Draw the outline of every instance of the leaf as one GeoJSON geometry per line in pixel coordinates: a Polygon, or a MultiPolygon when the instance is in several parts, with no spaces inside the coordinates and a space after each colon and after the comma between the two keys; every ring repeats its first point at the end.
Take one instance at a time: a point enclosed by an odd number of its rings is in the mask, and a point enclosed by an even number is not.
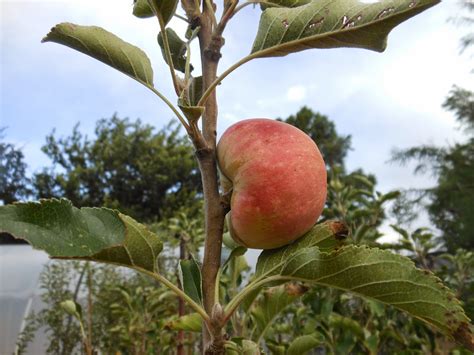
{"type": "MultiPolygon", "coordinates": [[[[163,19],[165,26],[170,21],[174,14],[176,10],[178,2],[177,0],[151,0],[151,2],[155,8],[161,15],[163,19]]],[[[149,0],[134,0],[133,14],[137,17],[142,18],[149,18],[155,16],[153,11],[149,4],[149,0]]]]}
{"type": "Polygon", "coordinates": [[[166,323],[165,327],[174,330],[180,330],[196,332],[201,332],[202,328],[202,320],[201,316],[197,313],[191,313],[180,317],[167,323],[166,323]]]}
{"type": "Polygon", "coordinates": [[[343,333],[350,333],[359,338],[364,340],[364,329],[362,325],[357,321],[348,317],[345,317],[339,314],[335,313],[331,313],[329,320],[329,327],[332,329],[340,328],[343,333]]]}
{"type": "Polygon", "coordinates": [[[202,293],[201,274],[200,267],[194,259],[187,260],[180,260],[180,267],[179,272],[180,282],[182,286],[184,292],[194,300],[197,304],[202,304],[202,293]]]}
{"type": "Polygon", "coordinates": [[[286,355],[303,355],[307,353],[316,347],[321,344],[321,340],[317,337],[313,335],[304,335],[296,338],[292,341],[287,351],[286,355]]]}
{"type": "Polygon", "coordinates": [[[141,49],[126,42],[115,35],[99,27],[93,26],[82,26],[70,23],[61,23],[52,28],[50,32],[42,40],[42,42],[53,42],[65,45],[90,56],[118,70],[141,83],[149,87],[153,87],[153,72],[150,61],[146,54],[141,49]]]}
{"type": "MultiPolygon", "coordinates": [[[[173,63],[174,68],[184,73],[186,66],[186,43],[177,35],[175,31],[170,28],[166,28],[167,37],[170,49],[171,59],[173,63]]],[[[169,65],[166,54],[164,50],[164,45],[162,32],[160,32],[157,37],[158,43],[161,49],[164,60],[169,65]]],[[[190,64],[190,71],[193,71],[193,66],[190,64]]]]}
{"type": "Polygon", "coordinates": [[[272,0],[261,4],[261,8],[264,9],[268,7],[275,7],[273,6],[280,7],[286,7],[291,8],[300,6],[309,3],[314,0],[272,0]]]}
{"type": "Polygon", "coordinates": [[[261,353],[259,346],[255,343],[249,340],[244,339],[242,342],[242,354],[245,355],[260,355],[261,353]]]}
{"type": "Polygon", "coordinates": [[[261,253],[258,259],[255,276],[259,277],[265,274],[270,275],[270,270],[281,268],[288,259],[288,258],[306,248],[317,246],[322,251],[330,251],[342,245],[347,235],[347,229],[342,222],[335,221],[328,221],[323,223],[317,224],[308,232],[302,237],[292,244],[276,249],[266,250],[261,253]]]}
{"type": "MultiPolygon", "coordinates": [[[[334,221],[328,221],[323,223],[317,224],[307,233],[292,244],[277,249],[267,250],[263,251],[260,255],[256,267],[255,278],[261,277],[275,265],[285,261],[286,256],[299,250],[308,247],[318,246],[321,250],[330,251],[343,245],[348,232],[346,227],[342,222],[334,221]]],[[[259,293],[260,289],[254,289],[246,295],[242,303],[244,311],[248,310],[259,293]]]]}
{"type": "Polygon", "coordinates": [[[74,317],[81,322],[82,318],[82,308],[80,304],[72,300],[67,300],[60,303],[61,308],[70,315],[74,317]]]}
{"type": "Polygon", "coordinates": [[[225,268],[233,258],[244,255],[248,249],[237,244],[232,238],[228,232],[223,235],[223,244],[221,259],[221,268],[225,268]]]}
{"type": "Polygon", "coordinates": [[[252,308],[251,312],[255,325],[252,335],[252,339],[258,343],[274,320],[287,306],[291,304],[300,297],[307,291],[307,288],[299,284],[289,284],[281,286],[273,287],[265,291],[257,304],[252,308]]]}
{"type": "Polygon", "coordinates": [[[19,203],[0,207],[0,231],[12,234],[15,238],[24,239],[34,247],[46,251],[51,257],[65,259],[80,259],[110,263],[157,272],[157,258],[163,247],[159,238],[144,226],[131,218],[116,211],[104,208],[83,208],[79,209],[72,206],[71,202],[65,199],[51,199],[38,202],[19,203]]]}
{"type": "Polygon", "coordinates": [[[394,190],[396,191],[392,191],[386,194],[383,194],[379,200],[379,203],[382,204],[387,201],[395,199],[399,197],[401,193],[399,192],[401,191],[394,190]]]}
{"type": "Polygon", "coordinates": [[[440,2],[440,0],[383,0],[373,3],[365,3],[358,0],[314,0],[306,4],[291,8],[268,8],[262,13],[257,34],[251,53],[255,54],[254,58],[262,57],[281,56],[312,48],[329,48],[350,47],[363,48],[380,52],[384,51],[386,47],[387,36],[394,27],[413,16],[440,2]]]}
{"type": "Polygon", "coordinates": [[[180,99],[179,101],[178,99],[178,106],[189,121],[197,121],[202,115],[204,113],[205,107],[201,106],[190,106],[184,102],[180,99]]]}
{"type": "Polygon", "coordinates": [[[240,355],[257,355],[261,354],[259,346],[255,343],[249,340],[239,337],[233,337],[230,341],[226,341],[224,345],[225,346],[226,354],[233,355],[233,354],[240,355]]]}
{"type": "Polygon", "coordinates": [[[154,16],[153,10],[149,7],[148,0],[134,0],[133,11],[133,15],[139,18],[149,18],[154,16]]]}
{"type": "Polygon", "coordinates": [[[394,306],[437,328],[442,332],[453,337],[464,344],[472,340],[472,334],[469,328],[469,320],[451,291],[444,286],[438,278],[428,271],[418,269],[410,259],[387,251],[373,248],[355,246],[351,245],[343,247],[330,253],[322,252],[316,247],[297,249],[289,247],[274,254],[263,252],[258,261],[257,268],[260,281],[274,275],[269,281],[296,280],[328,286],[347,291],[394,306]]]}
{"type": "Polygon", "coordinates": [[[202,96],[203,92],[203,80],[201,75],[197,77],[193,77],[188,89],[183,91],[183,96],[178,101],[178,105],[181,110],[190,121],[197,121],[202,115],[204,113],[205,107],[201,106],[197,106],[199,101],[202,96]]]}

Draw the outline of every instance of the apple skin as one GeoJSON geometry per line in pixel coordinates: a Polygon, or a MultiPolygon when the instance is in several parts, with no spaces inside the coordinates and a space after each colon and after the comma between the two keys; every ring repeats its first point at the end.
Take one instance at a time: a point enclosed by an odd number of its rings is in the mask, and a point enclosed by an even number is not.
{"type": "Polygon", "coordinates": [[[236,242],[248,248],[263,249],[272,249],[288,244],[302,236],[314,225],[321,214],[325,203],[327,191],[327,177],[325,164],[317,146],[307,134],[292,125],[269,119],[247,119],[234,124],[225,131],[217,146],[217,154],[222,186],[225,193],[232,188],[231,209],[226,218],[231,235],[236,242]]]}

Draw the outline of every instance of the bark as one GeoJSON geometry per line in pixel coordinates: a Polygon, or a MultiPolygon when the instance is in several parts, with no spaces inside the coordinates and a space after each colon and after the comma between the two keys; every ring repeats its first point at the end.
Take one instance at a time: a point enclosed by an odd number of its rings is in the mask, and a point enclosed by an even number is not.
{"type": "MultiPolygon", "coordinates": [[[[221,202],[219,191],[216,155],[216,128],[218,112],[215,90],[208,98],[205,104],[205,111],[202,118],[202,130],[203,142],[195,141],[197,157],[202,176],[203,191],[205,203],[205,234],[206,232],[204,255],[202,270],[203,294],[204,307],[207,312],[212,315],[213,309],[215,303],[214,292],[216,285],[216,278],[220,264],[222,238],[225,212],[221,202]]],[[[222,36],[213,36],[212,10],[204,4],[200,20],[199,40],[201,52],[202,71],[204,90],[216,79],[217,68],[220,57],[220,49],[223,43],[222,36]]],[[[208,354],[223,354],[224,350],[223,346],[222,325],[217,323],[213,322],[209,329],[203,330],[204,351],[208,354]]]]}

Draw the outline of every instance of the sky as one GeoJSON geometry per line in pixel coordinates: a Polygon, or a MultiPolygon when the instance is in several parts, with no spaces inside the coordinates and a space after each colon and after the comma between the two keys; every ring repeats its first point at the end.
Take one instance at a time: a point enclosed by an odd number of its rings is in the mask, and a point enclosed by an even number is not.
{"type": "MultiPolygon", "coordinates": [[[[472,59],[467,55],[460,55],[459,39],[467,30],[447,21],[461,12],[456,0],[445,1],[400,25],[390,33],[387,51],[379,53],[358,49],[309,50],[283,57],[253,60],[232,73],[218,89],[219,111],[218,136],[230,125],[242,119],[256,117],[283,118],[295,113],[304,105],[327,116],[334,121],[339,133],[352,135],[353,149],[347,157],[348,169],[361,168],[377,176],[379,191],[386,192],[392,189],[429,186],[434,182],[427,176],[412,176],[412,166],[403,167],[387,163],[393,148],[404,148],[427,143],[445,145],[464,139],[452,114],[443,110],[441,105],[453,84],[474,90],[474,81],[471,73],[472,59]]],[[[132,0],[34,1],[0,0],[0,79],[0,127],[7,127],[5,139],[23,149],[30,173],[50,164],[49,160],[40,150],[48,134],[54,129],[59,137],[69,135],[75,123],[80,122],[82,131],[92,136],[95,123],[99,118],[110,118],[115,112],[120,117],[138,118],[159,128],[163,127],[173,116],[169,108],[147,89],[121,73],[72,49],[53,43],[40,44],[41,38],[56,24],[62,22],[101,26],[144,50],[150,57],[154,70],[156,88],[174,101],[169,73],[156,42],[157,24],[153,19],[142,20],[131,16],[132,0]]],[[[249,53],[257,29],[260,9],[248,6],[236,15],[224,34],[226,43],[222,50],[221,71],[249,53]]],[[[182,35],[186,27],[183,21],[174,19],[170,25],[182,35]]],[[[192,51],[196,60],[198,50],[194,45],[192,51]]],[[[200,72],[195,59],[196,74],[200,72]]]]}

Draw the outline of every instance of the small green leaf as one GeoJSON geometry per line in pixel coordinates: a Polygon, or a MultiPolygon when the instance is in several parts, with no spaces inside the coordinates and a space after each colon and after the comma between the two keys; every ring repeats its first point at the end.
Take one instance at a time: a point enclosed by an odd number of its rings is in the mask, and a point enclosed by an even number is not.
{"type": "Polygon", "coordinates": [[[202,291],[201,276],[200,267],[194,259],[190,259],[188,260],[181,260],[180,262],[179,275],[181,284],[184,292],[190,297],[198,304],[202,304],[202,291]]]}
{"type": "Polygon", "coordinates": [[[67,300],[60,303],[61,308],[69,314],[79,320],[82,320],[82,309],[81,305],[76,302],[72,300],[67,300]]]}
{"type": "Polygon", "coordinates": [[[252,318],[255,322],[255,326],[252,332],[252,339],[259,343],[260,339],[265,335],[265,333],[276,317],[283,312],[286,307],[291,304],[300,297],[307,291],[307,288],[299,284],[288,284],[281,286],[273,287],[265,291],[260,299],[251,309],[252,318]]]}
{"type": "Polygon", "coordinates": [[[205,107],[197,105],[203,93],[203,82],[202,75],[198,77],[193,77],[189,86],[186,90],[183,91],[183,95],[178,101],[178,105],[181,110],[190,121],[197,121],[202,115],[204,113],[205,107]]]}
{"type": "Polygon", "coordinates": [[[115,35],[99,27],[93,26],[82,26],[70,23],[61,23],[52,28],[50,32],[43,38],[42,42],[55,42],[67,46],[90,56],[116,69],[147,86],[153,87],[153,72],[150,61],[146,54],[139,48],[124,41],[115,35]]]}
{"type": "Polygon", "coordinates": [[[147,0],[134,0],[133,11],[133,15],[139,18],[146,18],[153,17],[154,15],[153,11],[149,5],[147,0]]]}
{"type": "Polygon", "coordinates": [[[224,245],[222,249],[221,268],[225,268],[232,259],[236,257],[241,256],[245,254],[248,249],[237,244],[232,238],[228,232],[223,234],[223,243],[224,245]]]}
{"type": "Polygon", "coordinates": [[[356,0],[342,0],[324,1],[314,0],[300,6],[288,8],[284,7],[271,7],[262,12],[257,35],[251,52],[259,57],[283,56],[291,53],[313,48],[327,48],[350,47],[363,48],[380,52],[385,50],[388,33],[400,23],[440,2],[440,0],[382,0],[370,3],[366,3],[356,0]]]}
{"type": "Polygon", "coordinates": [[[189,106],[184,102],[180,99],[179,101],[178,99],[178,106],[189,121],[196,121],[201,117],[205,110],[205,107],[201,106],[189,106]]]}
{"type": "MultiPolygon", "coordinates": [[[[172,62],[175,69],[180,71],[184,73],[186,66],[186,43],[177,35],[175,31],[170,28],[166,28],[166,32],[170,49],[171,57],[172,62]]],[[[166,63],[169,64],[167,58],[164,48],[164,45],[162,32],[160,32],[157,37],[158,43],[161,49],[163,57],[166,63]]],[[[193,71],[193,66],[190,64],[190,71],[193,71]]]]}
{"type": "Polygon", "coordinates": [[[387,201],[393,200],[399,197],[401,193],[399,192],[401,191],[392,191],[385,194],[383,194],[380,199],[379,202],[381,204],[387,201]]]}
{"type": "Polygon", "coordinates": [[[167,25],[174,15],[176,11],[178,3],[178,0],[148,0],[161,15],[163,19],[165,25],[167,25]]]}
{"type": "Polygon", "coordinates": [[[261,354],[260,347],[255,343],[249,340],[245,339],[242,342],[242,354],[245,355],[259,355],[261,354]]]}
{"type": "Polygon", "coordinates": [[[0,231],[7,232],[17,238],[27,240],[33,247],[46,251],[51,257],[65,259],[79,259],[110,263],[136,268],[140,268],[153,272],[157,272],[157,258],[163,247],[159,238],[144,226],[131,218],[116,211],[104,208],[83,208],[79,209],[72,206],[71,202],[65,199],[52,199],[36,202],[20,203],[0,207],[0,231]]]}
{"type": "Polygon", "coordinates": [[[202,320],[201,316],[197,313],[192,313],[180,317],[171,321],[166,323],[165,327],[174,330],[180,330],[196,332],[202,332],[202,320]]]}
{"type": "Polygon", "coordinates": [[[160,13],[163,19],[165,26],[170,21],[174,14],[177,8],[178,0],[134,0],[133,14],[137,17],[142,18],[149,18],[155,16],[154,12],[150,6],[150,2],[154,6],[156,10],[160,13]]]}
{"type": "Polygon", "coordinates": [[[321,340],[317,336],[311,335],[304,335],[296,338],[291,342],[286,354],[287,355],[303,355],[308,353],[308,352],[321,344],[321,340]]]}

